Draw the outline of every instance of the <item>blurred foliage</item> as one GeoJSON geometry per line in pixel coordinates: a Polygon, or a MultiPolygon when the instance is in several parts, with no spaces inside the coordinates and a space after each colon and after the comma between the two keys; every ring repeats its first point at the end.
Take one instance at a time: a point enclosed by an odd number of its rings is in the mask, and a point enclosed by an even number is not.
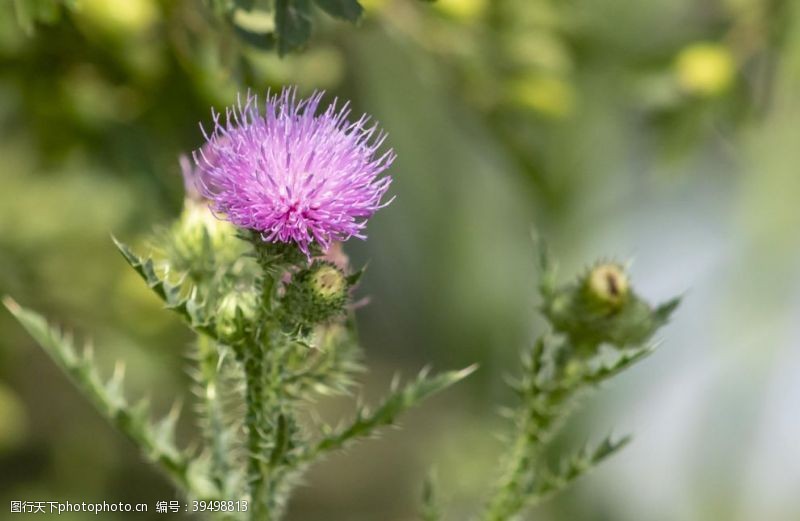
{"type": "MultiPolygon", "coordinates": [[[[729,453],[756,438],[763,390],[744,403],[738,386],[762,384],[776,331],[793,328],[775,317],[792,296],[797,256],[798,197],[795,153],[800,12],[791,0],[565,0],[364,0],[362,21],[354,28],[312,8],[313,30],[303,50],[282,57],[254,46],[209,4],[188,0],[5,1],[0,11],[0,290],[74,328],[97,333],[100,362],[125,357],[133,393],[153,387],[178,396],[189,378],[179,370],[189,339],[126,267],[107,240],[109,232],[133,238],[179,212],[183,191],[176,157],[201,143],[197,121],[208,121],[209,107],[229,104],[239,90],[261,91],[293,82],[305,91],[323,87],[378,117],[401,157],[394,169],[397,203],[371,223],[368,243],[347,245],[355,261],[371,260],[362,291],[374,299],[359,321],[368,356],[377,367],[418,366],[421,360],[452,366],[479,360],[483,368],[460,399],[447,398],[408,420],[404,434],[353,452],[355,463],[336,458],[313,474],[314,493],[301,491],[290,509],[291,519],[318,519],[406,519],[413,514],[424,464],[439,457],[455,482],[443,484],[441,495],[456,498],[453,520],[475,509],[487,470],[496,466],[498,448],[476,434],[498,424],[486,404],[505,393],[500,371],[530,337],[529,318],[534,299],[527,228],[535,221],[571,268],[613,244],[639,252],[643,271],[663,261],[650,282],[657,287],[705,264],[694,255],[711,244],[733,259],[705,274],[720,296],[705,308],[692,337],[680,374],[692,374],[701,353],[740,356],[731,346],[750,338],[756,343],[726,405],[715,399],[694,430],[725,436],[725,443],[706,443],[689,453],[696,475],[682,475],[695,519],[782,519],[776,483],[764,484],[766,511],[737,510],[745,491],[754,491],[729,453]],[[19,19],[19,5],[36,11],[19,19]]],[[[0,314],[0,499],[170,499],[169,485],[140,463],[134,450],[84,404],[6,314],[0,314]]],[[[581,489],[537,513],[543,519],[637,519],[637,504],[658,520],[687,512],[647,510],[656,500],[644,493],[613,507],[596,491],[581,489]]],[[[246,10],[236,16],[242,26],[258,29],[268,22],[246,10]]],[[[334,400],[324,405],[333,415],[344,406],[334,400]]],[[[387,369],[366,387],[380,388],[387,369]]],[[[682,490],[663,488],[672,503],[682,490]]],[[[657,382],[662,369],[647,374],[657,382]]],[[[705,285],[692,298],[711,292],[705,285]]],[[[581,418],[572,430],[580,438],[581,418]]]]}
{"type": "Polygon", "coordinates": [[[695,148],[716,139],[720,128],[732,129],[759,117],[768,104],[775,59],[783,44],[789,1],[733,0],[714,2],[658,2],[639,5],[622,0],[595,2],[540,0],[442,0],[433,7],[442,16],[410,11],[402,1],[384,1],[383,19],[453,68],[452,88],[466,101],[479,109],[502,145],[535,184],[542,204],[568,207],[570,194],[580,191],[583,172],[590,168],[580,158],[581,149],[591,147],[607,129],[597,127],[604,119],[635,118],[666,159],[682,157],[695,148]],[[679,29],[662,21],[680,17],[687,22],[679,29]]]}
{"type": "MultiPolygon", "coordinates": [[[[207,15],[215,17],[220,23],[228,27],[242,43],[264,51],[276,50],[280,56],[303,48],[312,34],[312,4],[332,17],[354,22],[358,21],[364,9],[356,0],[207,0],[194,6],[206,9],[207,15]]],[[[154,0],[134,0],[123,2],[104,0],[15,0],[16,16],[21,27],[29,34],[34,32],[36,24],[53,24],[60,20],[62,8],[76,12],[91,22],[96,23],[109,34],[129,31],[149,25],[156,20],[157,9],[154,0]]]]}

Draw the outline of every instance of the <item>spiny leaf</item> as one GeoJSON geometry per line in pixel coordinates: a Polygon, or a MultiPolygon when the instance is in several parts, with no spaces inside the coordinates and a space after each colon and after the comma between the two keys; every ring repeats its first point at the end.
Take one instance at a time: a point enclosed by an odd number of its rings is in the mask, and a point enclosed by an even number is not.
{"type": "Polygon", "coordinates": [[[91,349],[86,349],[79,357],[71,338],[50,326],[41,315],[21,307],[9,297],[5,297],[3,301],[4,305],[61,369],[67,374],[103,415],[140,447],[151,460],[159,464],[176,483],[186,489],[190,489],[188,470],[188,457],[174,445],[174,413],[169,416],[156,427],[149,422],[147,401],[141,401],[134,406],[130,407],[122,394],[122,371],[118,368],[110,381],[104,383],[92,362],[91,349]]]}
{"type": "Polygon", "coordinates": [[[661,325],[666,324],[672,314],[679,305],[681,301],[681,297],[677,297],[659,305],[653,312],[654,319],[661,325]]]}
{"type": "Polygon", "coordinates": [[[597,447],[596,447],[592,454],[592,460],[593,464],[599,463],[616,452],[620,450],[630,443],[633,438],[629,435],[624,436],[618,440],[614,441],[609,434],[597,447]]]}
{"type": "Polygon", "coordinates": [[[154,425],[153,432],[155,439],[163,446],[174,446],[175,440],[175,434],[178,418],[179,420],[181,406],[179,402],[175,402],[169,413],[160,420],[154,425]]]}
{"type": "Polygon", "coordinates": [[[633,349],[628,349],[621,351],[616,361],[609,365],[605,365],[586,373],[582,377],[582,381],[588,384],[596,385],[613,377],[655,352],[655,346],[647,345],[642,347],[633,349]]]}
{"type": "Polygon", "coordinates": [[[434,376],[426,376],[423,372],[418,378],[401,389],[393,391],[374,411],[370,412],[364,407],[359,409],[353,422],[348,426],[324,438],[306,455],[305,459],[311,459],[320,454],[341,448],[353,440],[373,436],[378,428],[394,424],[399,415],[416,405],[428,397],[446,388],[463,379],[476,370],[478,366],[474,365],[458,371],[445,372],[434,376]]]}
{"type": "Polygon", "coordinates": [[[593,451],[583,448],[563,461],[556,472],[540,469],[532,480],[532,488],[528,491],[526,503],[530,506],[562,490],[593,469],[603,461],[626,446],[631,440],[630,436],[623,437],[618,440],[612,440],[609,435],[593,451]]]}
{"type": "MultiPolygon", "coordinates": [[[[105,385],[105,390],[110,402],[118,404],[119,408],[126,406],[123,394],[124,366],[125,365],[118,361],[111,378],[105,385]]],[[[89,359],[85,357],[84,359],[86,363],[90,363],[89,359]]]]}
{"type": "Polygon", "coordinates": [[[187,322],[190,327],[213,338],[217,338],[217,331],[213,320],[204,313],[203,306],[198,302],[196,289],[192,288],[188,297],[182,297],[181,284],[171,284],[159,276],[156,272],[153,261],[149,258],[145,259],[137,255],[125,244],[112,235],[112,239],[125,260],[133,268],[164,303],[167,308],[176,312],[187,322]]]}
{"type": "Polygon", "coordinates": [[[365,273],[366,273],[367,267],[366,265],[360,269],[349,275],[345,278],[349,287],[352,287],[358,284],[365,273]]]}

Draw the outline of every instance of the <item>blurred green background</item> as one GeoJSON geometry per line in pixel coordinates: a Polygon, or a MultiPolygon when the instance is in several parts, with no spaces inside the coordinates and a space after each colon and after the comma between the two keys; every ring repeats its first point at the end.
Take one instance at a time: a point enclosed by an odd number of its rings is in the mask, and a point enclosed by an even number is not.
{"type": "MultiPolygon", "coordinates": [[[[110,240],[111,232],[133,243],[179,214],[183,195],[177,157],[202,143],[198,122],[209,122],[210,108],[232,103],[238,91],[298,84],[304,93],[321,87],[379,118],[400,158],[392,168],[394,203],[371,219],[368,240],[346,245],[356,264],[370,263],[360,294],[372,300],[358,317],[371,373],[365,377],[363,395],[377,398],[397,369],[408,376],[427,363],[443,370],[480,362],[480,373],[406,417],[402,427],[314,468],[290,505],[290,520],[412,520],[423,476],[432,465],[437,468],[452,521],[464,519],[481,503],[496,470],[503,424],[495,408],[512,400],[502,380],[517,367],[517,352],[543,329],[536,315],[533,226],[549,238],[566,278],[599,256],[630,260],[638,292],[656,301],[686,291],[686,297],[655,356],[596,396],[570,424],[569,441],[577,443],[614,431],[637,434],[632,446],[530,518],[543,520],[794,521],[800,511],[800,274],[800,6],[788,0],[444,0],[431,4],[409,0],[364,0],[367,16],[357,28],[319,16],[308,50],[282,58],[245,45],[199,1],[75,0],[73,8],[44,12],[33,30],[18,23],[11,0],[0,2],[0,291],[52,317],[69,329],[95,339],[97,355],[109,373],[116,358],[128,361],[129,395],[149,394],[165,409],[175,395],[190,401],[183,365],[190,336],[125,265],[110,240]]],[[[142,462],[134,448],[98,416],[7,313],[0,314],[0,512],[13,500],[149,502],[176,499],[168,482],[142,462]]],[[[337,401],[323,406],[348,414],[348,403],[337,401]]],[[[260,24],[242,11],[241,24],[260,24]]]]}

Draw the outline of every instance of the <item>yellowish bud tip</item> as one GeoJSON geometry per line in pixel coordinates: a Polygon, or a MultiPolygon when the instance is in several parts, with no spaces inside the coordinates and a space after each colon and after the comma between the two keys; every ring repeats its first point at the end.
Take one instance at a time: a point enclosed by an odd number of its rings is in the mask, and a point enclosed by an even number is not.
{"type": "Polygon", "coordinates": [[[616,264],[607,263],[599,265],[592,269],[589,274],[587,281],[587,288],[591,296],[605,303],[615,306],[621,305],[627,298],[629,291],[629,283],[628,278],[623,268],[616,264]]]}
{"type": "Polygon", "coordinates": [[[313,291],[322,298],[327,300],[341,296],[346,287],[347,282],[341,271],[334,267],[326,264],[322,266],[313,273],[310,280],[313,291]]]}

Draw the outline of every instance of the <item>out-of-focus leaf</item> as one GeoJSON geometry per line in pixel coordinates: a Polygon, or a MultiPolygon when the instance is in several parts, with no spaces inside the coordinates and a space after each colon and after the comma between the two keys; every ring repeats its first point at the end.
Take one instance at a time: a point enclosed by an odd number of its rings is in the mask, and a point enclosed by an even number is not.
{"type": "Polygon", "coordinates": [[[356,22],[361,16],[363,12],[363,7],[359,4],[358,0],[314,0],[317,5],[328,14],[334,17],[339,18],[353,22],[356,22]]]}
{"type": "MultiPolygon", "coordinates": [[[[36,23],[53,23],[58,21],[61,1],[57,0],[15,0],[14,5],[18,22],[26,33],[32,34],[36,23]]],[[[65,4],[72,7],[73,1],[64,1],[65,4]]]]}
{"type": "Polygon", "coordinates": [[[274,49],[276,41],[275,34],[273,33],[261,33],[249,30],[240,26],[241,25],[234,24],[234,30],[241,41],[251,46],[264,51],[270,51],[274,49]]]}
{"type": "Polygon", "coordinates": [[[237,8],[240,8],[248,11],[253,9],[255,5],[256,1],[257,0],[234,0],[234,3],[237,8]]]}
{"type": "Polygon", "coordinates": [[[275,20],[277,35],[278,53],[282,56],[291,51],[301,48],[307,41],[311,34],[311,25],[310,0],[277,0],[275,7],[275,20]]]}

